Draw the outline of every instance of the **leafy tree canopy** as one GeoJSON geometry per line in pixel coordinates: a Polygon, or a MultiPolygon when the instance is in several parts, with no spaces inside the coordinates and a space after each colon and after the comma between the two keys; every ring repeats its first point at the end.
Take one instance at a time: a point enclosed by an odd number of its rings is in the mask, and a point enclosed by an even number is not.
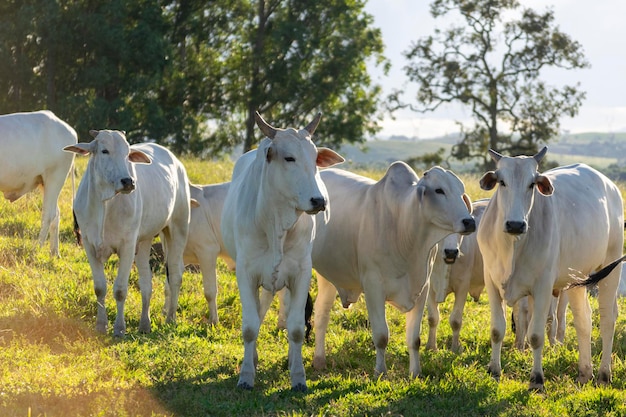
{"type": "MultiPolygon", "coordinates": [[[[434,0],[431,5],[432,17],[460,17],[463,24],[453,26],[445,30],[437,29],[434,34],[418,40],[405,54],[409,62],[405,69],[409,79],[419,86],[415,104],[408,105],[414,110],[420,112],[434,111],[445,103],[461,103],[470,109],[475,123],[471,129],[462,128],[463,140],[453,148],[451,156],[460,159],[478,159],[485,166],[489,166],[488,147],[512,155],[536,153],[539,143],[548,141],[557,135],[560,126],[559,121],[563,115],[574,117],[586,95],[579,90],[579,86],[550,86],[541,79],[542,70],[551,66],[567,70],[588,67],[581,45],[559,30],[552,9],[541,13],[520,6],[518,0],[434,0]]],[[[401,106],[400,99],[398,94],[395,98],[401,106]]]]}
{"type": "Polygon", "coordinates": [[[131,142],[154,140],[167,145],[177,152],[187,152],[204,156],[219,153],[244,142],[246,150],[255,145],[260,135],[254,127],[251,115],[258,109],[268,121],[278,127],[291,126],[300,127],[320,110],[324,115],[317,139],[326,144],[361,141],[379,129],[381,88],[371,82],[366,65],[371,62],[387,69],[380,30],[372,27],[373,18],[364,11],[364,0],[283,1],[277,0],[113,0],[105,2],[90,0],[8,0],[0,3],[0,91],[0,113],[46,109],[52,110],[75,127],[82,138],[89,129],[109,128],[126,130],[131,142]]]}

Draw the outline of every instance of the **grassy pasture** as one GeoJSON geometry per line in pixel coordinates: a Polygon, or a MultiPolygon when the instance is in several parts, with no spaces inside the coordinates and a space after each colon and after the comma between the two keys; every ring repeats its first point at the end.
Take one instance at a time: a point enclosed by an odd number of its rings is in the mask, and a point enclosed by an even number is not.
{"type": "MultiPolygon", "coordinates": [[[[309,390],[306,394],[291,393],[287,368],[287,343],[285,331],[276,329],[276,308],[270,310],[259,335],[259,367],[253,392],[237,391],[238,367],[244,353],[240,336],[241,312],[235,278],[220,262],[218,304],[221,322],[212,329],[206,325],[207,306],[202,293],[200,274],[185,272],[177,324],[165,324],[162,314],[164,272],[157,267],[152,304],[153,333],[145,336],[137,332],[141,304],[135,270],[131,276],[131,285],[126,307],[127,337],[120,339],[94,333],[96,307],[90,269],[83,250],[74,243],[71,219],[71,181],[67,182],[62,195],[61,259],[50,258],[47,247],[37,247],[41,194],[31,193],[13,204],[0,200],[0,416],[336,416],[355,415],[382,416],[626,416],[626,321],[622,313],[618,319],[614,349],[612,386],[577,385],[577,356],[575,335],[570,314],[565,345],[545,348],[544,368],[546,377],[546,393],[527,392],[531,353],[514,351],[512,334],[507,334],[503,351],[503,379],[497,384],[486,372],[489,356],[489,309],[485,293],[477,303],[468,302],[461,336],[464,349],[458,356],[447,349],[452,338],[447,319],[452,306],[452,296],[441,305],[442,319],[438,352],[422,351],[423,378],[412,380],[407,377],[408,359],[404,339],[404,317],[391,307],[386,308],[391,334],[387,357],[388,375],[378,379],[373,376],[375,357],[363,301],[346,311],[336,302],[327,336],[328,370],[312,370],[313,345],[305,345],[304,354],[309,390]]],[[[233,165],[229,162],[205,162],[184,158],[191,180],[197,183],[214,183],[228,180],[233,165]]],[[[595,367],[599,365],[600,342],[598,328],[598,314],[594,313],[593,351],[595,367]]],[[[476,176],[462,176],[473,199],[487,196],[478,189],[476,176]]],[[[110,324],[115,317],[115,304],[109,291],[107,302],[110,324]]],[[[114,257],[107,271],[112,279],[117,269],[114,257]]],[[[79,177],[85,168],[85,158],[77,158],[79,177]]],[[[427,339],[427,321],[423,321],[422,341],[427,339]]],[[[381,171],[360,172],[378,178],[381,171]]],[[[624,311],[624,299],[620,299],[620,311],[624,311]]]]}

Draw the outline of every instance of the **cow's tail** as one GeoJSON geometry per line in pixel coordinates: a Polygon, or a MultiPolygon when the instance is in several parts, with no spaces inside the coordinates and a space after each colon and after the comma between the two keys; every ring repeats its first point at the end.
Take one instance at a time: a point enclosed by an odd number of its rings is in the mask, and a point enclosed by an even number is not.
{"type": "Polygon", "coordinates": [[[307,296],[307,298],[305,310],[305,327],[306,325],[305,339],[306,343],[310,343],[310,335],[312,328],[311,319],[313,311],[313,301],[310,292],[309,292],[307,296]]]}
{"type": "Polygon", "coordinates": [[[73,230],[77,243],[78,246],[82,246],[82,235],[76,217],[75,212],[76,211],[72,210],[73,216],[73,226],[74,224],[73,230]]]}
{"type": "Polygon", "coordinates": [[[626,259],[626,255],[623,256],[612,262],[608,265],[597,271],[591,274],[585,279],[577,280],[569,284],[566,288],[567,289],[575,287],[580,287],[584,286],[589,288],[593,286],[609,275],[618,265],[626,259]]]}

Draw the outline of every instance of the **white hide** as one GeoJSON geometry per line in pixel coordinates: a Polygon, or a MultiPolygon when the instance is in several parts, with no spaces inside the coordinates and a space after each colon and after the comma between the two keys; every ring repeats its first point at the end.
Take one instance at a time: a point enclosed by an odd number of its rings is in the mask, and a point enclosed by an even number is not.
{"type": "MultiPolygon", "coordinates": [[[[460,333],[462,325],[464,307],[469,293],[476,302],[484,289],[483,268],[483,263],[476,239],[476,233],[466,236],[455,234],[451,234],[439,243],[430,279],[431,283],[428,301],[428,314],[429,334],[426,349],[437,350],[437,329],[440,320],[438,304],[443,302],[450,293],[454,293],[454,305],[449,320],[453,335],[451,349],[456,352],[461,350],[460,333]]],[[[484,199],[474,202],[472,214],[478,226],[488,201],[484,199]]]]}
{"type": "Polygon", "coordinates": [[[315,350],[313,364],[318,369],[326,367],[325,338],[331,308],[338,290],[344,308],[357,301],[360,292],[364,293],[376,354],[376,374],[386,373],[385,353],[389,336],[385,313],[385,302],[390,303],[406,314],[406,337],[409,353],[409,374],[414,377],[421,373],[419,354],[421,323],[429,288],[430,251],[433,246],[450,233],[472,233],[476,225],[470,214],[471,204],[461,180],[451,172],[438,167],[428,170],[420,179],[406,163],[394,162],[379,182],[338,169],[323,170],[321,175],[333,203],[332,214],[328,223],[323,222],[322,215],[318,214],[312,257],[318,280],[318,296],[315,303],[315,350]]]}
{"type": "Polygon", "coordinates": [[[38,187],[43,188],[43,199],[39,245],[43,246],[49,234],[50,240],[50,251],[53,256],[59,256],[59,226],[60,218],[58,204],[59,195],[73,163],[74,155],[63,151],[63,147],[77,143],[77,135],[73,128],[49,111],[39,111],[26,113],[15,113],[0,116],[0,167],[0,191],[4,193],[4,197],[12,202],[38,187]]]}
{"type": "Polygon", "coordinates": [[[227,252],[222,239],[221,228],[221,216],[224,203],[230,184],[230,182],[217,184],[203,185],[190,185],[190,196],[198,203],[198,207],[192,208],[191,212],[189,232],[186,246],[184,252],[184,264],[199,264],[203,279],[204,294],[209,306],[209,323],[213,325],[218,323],[217,299],[217,285],[216,266],[218,257],[223,259],[232,271],[235,267],[235,263],[227,252]]]}
{"type": "MultiPolygon", "coordinates": [[[[506,327],[505,304],[512,305],[525,296],[533,296],[533,312],[528,331],[528,339],[533,352],[533,363],[530,380],[530,389],[543,389],[544,381],[542,358],[547,317],[554,291],[562,290],[573,280],[573,276],[586,276],[621,256],[624,238],[623,223],[624,217],[621,193],[614,183],[599,172],[583,164],[577,164],[553,169],[541,174],[537,171],[539,162],[547,152],[545,148],[533,157],[507,157],[490,150],[498,169],[487,173],[480,179],[481,187],[488,190],[497,187],[484,214],[478,232],[478,241],[484,262],[485,284],[490,301],[492,350],[489,371],[497,379],[501,373],[501,349],[506,327]]],[[[621,270],[621,264],[599,284],[600,329],[602,341],[602,357],[598,377],[599,382],[608,383],[611,379],[611,356],[617,310],[616,296],[621,270]]],[[[591,311],[585,287],[577,287],[567,291],[578,338],[579,354],[579,382],[584,383],[591,379],[593,374],[591,359],[591,311]]]]}
{"type": "Polygon", "coordinates": [[[315,220],[312,214],[325,209],[328,203],[327,192],[319,176],[318,167],[331,166],[344,160],[339,155],[328,149],[316,147],[310,139],[319,121],[320,115],[304,129],[276,129],[269,125],[256,113],[257,124],[265,135],[258,148],[241,156],[235,165],[232,180],[224,205],[221,223],[222,236],[227,251],[236,262],[236,274],[242,306],[242,331],[244,346],[244,356],[240,371],[238,387],[245,389],[253,389],[256,369],[256,341],[264,313],[260,306],[259,287],[272,294],[284,288],[288,290],[290,298],[287,322],[289,345],[288,353],[292,390],[303,391],[307,390],[305,373],[302,358],[302,346],[305,330],[305,309],[311,277],[311,250],[315,220]]]}
{"type": "Polygon", "coordinates": [[[74,204],[75,216],[83,238],[83,243],[92,271],[97,302],[96,330],[105,333],[108,321],[105,306],[105,297],[107,290],[107,282],[104,271],[104,264],[114,252],[119,256],[118,273],[112,290],[117,304],[117,314],[114,326],[114,335],[121,336],[125,334],[124,304],[127,296],[129,275],[134,259],[139,275],[139,283],[142,296],[142,310],[139,328],[141,332],[150,332],[151,328],[149,307],[152,290],[152,280],[149,258],[153,238],[161,233],[168,275],[166,285],[166,304],[167,320],[172,323],[175,319],[184,265],[182,257],[188,233],[190,210],[189,185],[185,169],[178,159],[168,150],[160,145],[147,143],[130,146],[121,131],[91,131],[95,138],[92,142],[68,146],[64,150],[91,156],[78,189],[74,204]]]}

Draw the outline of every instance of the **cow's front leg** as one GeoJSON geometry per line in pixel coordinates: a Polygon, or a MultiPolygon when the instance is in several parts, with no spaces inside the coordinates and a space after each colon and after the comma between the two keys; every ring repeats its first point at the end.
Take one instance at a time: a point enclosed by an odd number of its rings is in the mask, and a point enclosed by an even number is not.
{"type": "Polygon", "coordinates": [[[287,313],[287,326],[289,342],[289,364],[292,387],[292,390],[298,392],[305,392],[307,388],[305,370],[303,365],[302,348],[305,331],[305,312],[311,275],[311,269],[306,270],[298,277],[291,290],[286,291],[291,294],[285,294],[289,301],[287,313]]]}
{"type": "MultiPolygon", "coordinates": [[[[429,333],[426,348],[433,351],[437,350],[437,334],[438,326],[440,322],[439,306],[436,300],[434,292],[429,292],[428,301],[428,306],[427,310],[428,316],[429,333]]],[[[407,344],[409,344],[408,336],[409,332],[408,320],[406,323],[407,328],[406,332],[407,336],[407,344]]]]}
{"type": "Polygon", "coordinates": [[[488,272],[485,270],[485,286],[487,290],[489,300],[491,316],[491,327],[490,331],[491,347],[492,348],[490,362],[488,367],[488,371],[495,380],[499,381],[501,374],[501,350],[506,328],[506,316],[505,318],[506,306],[500,293],[490,278],[488,278],[488,272]]]}
{"type": "Polygon", "coordinates": [[[421,341],[420,336],[422,319],[427,299],[429,296],[429,283],[426,283],[420,294],[416,299],[414,307],[406,313],[406,341],[409,353],[409,373],[410,377],[414,378],[421,375],[421,366],[419,352],[421,341]]]}
{"type": "Polygon", "coordinates": [[[533,355],[533,364],[530,377],[529,389],[535,391],[543,391],[544,387],[544,375],[542,366],[543,354],[543,349],[545,344],[546,326],[548,316],[551,304],[552,295],[549,289],[542,289],[536,292],[536,296],[528,301],[532,307],[532,313],[529,325],[528,339],[533,355]]]}
{"type": "Polygon", "coordinates": [[[105,304],[105,300],[107,291],[107,282],[104,270],[104,263],[97,257],[93,246],[86,241],[84,245],[92,273],[97,305],[95,331],[105,334],[107,332],[108,320],[105,304]]]}
{"type": "Polygon", "coordinates": [[[455,299],[453,308],[449,318],[449,322],[453,333],[451,348],[452,352],[460,353],[462,350],[462,345],[460,339],[460,334],[462,326],[463,320],[463,315],[465,304],[467,299],[468,289],[466,289],[459,291],[455,293],[455,299]]]}
{"type": "Polygon", "coordinates": [[[238,265],[236,274],[242,308],[242,335],[244,346],[244,355],[240,370],[240,374],[238,384],[238,388],[249,390],[253,388],[255,379],[257,355],[256,350],[256,343],[261,323],[259,313],[260,304],[258,289],[244,269],[238,265]]]}
{"type": "Polygon", "coordinates": [[[135,262],[139,276],[139,284],[142,300],[142,307],[139,325],[139,332],[144,333],[151,333],[150,305],[152,290],[152,272],[149,264],[149,260],[152,242],[150,241],[143,241],[138,243],[137,248],[137,252],[135,256],[135,262]]]}
{"type": "Polygon", "coordinates": [[[381,288],[364,288],[367,311],[372,330],[372,337],[376,352],[376,356],[375,375],[385,374],[387,371],[385,356],[389,338],[389,332],[386,320],[385,303],[385,295],[381,288]]]}
{"type": "Polygon", "coordinates": [[[117,306],[117,314],[114,326],[114,336],[119,337],[124,337],[126,330],[126,326],[124,312],[125,302],[127,297],[129,277],[134,258],[134,245],[127,245],[128,247],[124,250],[119,250],[119,260],[118,273],[113,286],[113,291],[117,306]]]}

